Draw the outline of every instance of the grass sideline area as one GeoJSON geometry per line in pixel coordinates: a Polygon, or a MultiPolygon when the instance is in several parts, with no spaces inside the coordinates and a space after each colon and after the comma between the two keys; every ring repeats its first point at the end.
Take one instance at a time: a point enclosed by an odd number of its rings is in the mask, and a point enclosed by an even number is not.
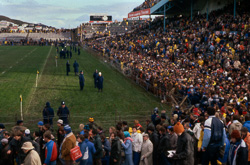
{"type": "Polygon", "coordinates": [[[83,50],[82,49],[80,57],[73,51],[73,56],[70,60],[71,70],[70,75],[66,77],[66,65],[67,59],[58,59],[58,66],[56,67],[55,62],[56,48],[49,46],[45,47],[33,46],[0,46],[0,53],[0,114],[0,122],[5,124],[8,130],[14,125],[17,119],[20,119],[20,93],[23,97],[23,103],[24,125],[28,127],[33,131],[37,129],[37,122],[42,120],[42,110],[48,100],[55,112],[54,124],[57,120],[56,113],[61,101],[65,101],[66,105],[69,109],[71,114],[70,119],[70,125],[73,127],[74,131],[78,131],[78,127],[80,123],[88,123],[88,117],[94,117],[96,123],[99,124],[106,129],[110,126],[114,126],[116,121],[123,120],[128,121],[129,125],[132,125],[133,120],[138,119],[142,125],[145,125],[145,120],[150,117],[152,109],[157,106],[160,110],[169,108],[167,105],[161,104],[159,100],[134,83],[119,72],[115,70],[108,64],[98,58],[83,50]],[[94,87],[93,74],[96,68],[103,73],[104,81],[104,89],[102,93],[98,93],[94,87]],[[78,76],[75,76],[73,70],[73,64],[76,59],[79,64],[79,70],[83,70],[85,79],[85,86],[83,92],[80,92],[78,76]],[[40,72],[38,82],[38,88],[35,87],[37,69],[40,72]]]}

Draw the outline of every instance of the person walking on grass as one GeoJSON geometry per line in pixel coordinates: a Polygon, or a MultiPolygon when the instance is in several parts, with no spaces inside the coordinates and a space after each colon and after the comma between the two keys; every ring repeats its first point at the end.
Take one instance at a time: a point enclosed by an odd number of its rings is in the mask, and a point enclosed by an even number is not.
{"type": "Polygon", "coordinates": [[[104,79],[101,72],[99,72],[99,77],[98,75],[97,82],[98,92],[102,92],[103,88],[103,81],[104,79]]]}
{"type": "Polygon", "coordinates": [[[66,69],[67,77],[69,75],[70,69],[70,65],[69,61],[67,61],[66,65],[66,69]]]}
{"type": "Polygon", "coordinates": [[[93,74],[94,81],[94,85],[96,89],[97,87],[97,81],[98,75],[98,71],[97,68],[93,74]]]}
{"type": "Polygon", "coordinates": [[[82,91],[84,87],[85,78],[84,80],[84,78],[83,71],[80,71],[79,79],[80,89],[82,91]]]}
{"type": "Polygon", "coordinates": [[[79,65],[75,59],[75,61],[73,65],[75,74],[75,76],[78,75],[79,69],[78,70],[79,66],[79,65]]]}

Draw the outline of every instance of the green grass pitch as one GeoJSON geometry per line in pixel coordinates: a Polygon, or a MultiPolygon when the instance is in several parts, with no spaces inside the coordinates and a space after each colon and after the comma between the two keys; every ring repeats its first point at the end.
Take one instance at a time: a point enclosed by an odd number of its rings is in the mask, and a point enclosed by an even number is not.
{"type": "MultiPolygon", "coordinates": [[[[149,118],[154,107],[159,107],[160,110],[169,108],[166,105],[160,104],[160,100],[156,98],[137,85],[107,64],[101,60],[82,49],[80,57],[73,51],[73,57],[69,60],[71,65],[71,71],[69,76],[66,76],[66,63],[67,59],[58,59],[58,65],[56,68],[55,61],[56,49],[52,46],[43,47],[35,46],[0,46],[0,122],[5,124],[7,129],[11,128],[20,117],[20,100],[19,96],[23,95],[23,105],[24,125],[28,127],[33,131],[38,129],[36,123],[42,119],[42,110],[48,100],[56,113],[61,101],[65,101],[66,105],[69,109],[71,114],[70,119],[70,124],[76,132],[80,123],[87,123],[89,117],[94,117],[96,123],[107,129],[110,126],[114,126],[116,121],[123,120],[128,121],[129,125],[133,125],[133,120],[138,119],[142,125],[145,125],[145,120],[149,118]],[[93,78],[93,73],[97,69],[102,72],[104,79],[104,89],[102,93],[98,93],[94,87],[93,78]],[[73,63],[75,59],[79,64],[79,70],[83,70],[85,78],[85,86],[82,92],[80,90],[78,77],[73,74],[73,63]],[[38,69],[40,73],[37,87],[35,87],[36,81],[36,73],[38,69]]],[[[58,118],[56,115],[54,121],[55,124],[58,118]]]]}

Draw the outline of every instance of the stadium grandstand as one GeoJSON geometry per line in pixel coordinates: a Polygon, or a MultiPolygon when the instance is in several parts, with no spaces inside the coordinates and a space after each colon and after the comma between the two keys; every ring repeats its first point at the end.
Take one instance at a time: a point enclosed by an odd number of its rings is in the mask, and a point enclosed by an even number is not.
{"type": "MultiPolygon", "coordinates": [[[[250,108],[249,104],[250,64],[250,45],[249,40],[250,28],[249,19],[250,13],[248,8],[250,5],[250,1],[220,1],[212,0],[202,1],[190,0],[188,1],[176,0],[146,1],[143,4],[135,8],[132,12],[128,13],[128,18],[157,15],[154,19],[149,19],[139,24],[130,32],[120,35],[111,36],[85,41],[87,47],[98,52],[110,63],[116,67],[146,90],[161,98],[163,102],[171,102],[172,106],[172,117],[162,130],[159,127],[158,132],[164,137],[161,131],[171,133],[169,130],[173,129],[175,133],[179,133],[176,149],[176,153],[172,155],[170,153],[161,155],[160,146],[154,151],[152,164],[210,164],[249,164],[249,155],[244,156],[231,151],[233,145],[244,144],[250,142],[246,136],[250,133],[248,124],[250,108]],[[213,141],[215,131],[213,127],[220,128],[221,133],[219,136],[221,140],[216,142],[213,141]],[[191,135],[194,141],[190,147],[188,143],[193,140],[183,137],[187,134],[191,135]],[[224,143],[225,147],[221,156],[215,153],[219,153],[224,143]],[[183,154],[186,154],[185,158],[178,157],[183,154]],[[184,145],[179,139],[186,140],[184,145]],[[202,131],[197,131],[198,127],[202,131]],[[240,133],[245,134],[240,137],[240,133]],[[222,125],[218,118],[222,121],[222,125]],[[215,120],[219,121],[215,124],[215,120]],[[186,102],[185,106],[182,105],[186,102]]],[[[160,138],[160,145],[165,143],[163,151],[171,150],[169,143],[160,138]]],[[[241,146],[241,151],[246,153],[249,148],[241,146]]],[[[152,117],[153,124],[155,118],[152,117]]]]}
{"type": "MultiPolygon", "coordinates": [[[[180,82],[179,77],[175,74],[175,69],[178,69],[179,74],[186,72],[191,73],[189,69],[203,66],[205,61],[207,67],[210,59],[222,59],[237,52],[241,52],[244,58],[249,55],[249,46],[247,38],[249,33],[248,26],[249,13],[245,7],[249,3],[245,1],[234,4],[227,2],[207,1],[206,3],[193,1],[173,1],[163,0],[153,4],[150,9],[152,15],[157,14],[164,14],[166,19],[163,17],[156,17],[152,22],[150,19],[137,24],[134,30],[122,35],[103,38],[98,40],[94,40],[85,43],[97,51],[103,52],[103,49],[110,59],[122,66],[122,68],[132,70],[133,78],[136,82],[160,97],[165,99],[165,93],[168,93],[177,83],[179,88],[184,86],[184,91],[189,87],[189,83],[180,82]],[[230,40],[235,38],[240,34],[244,40],[245,37],[245,42],[238,41],[240,45],[236,45],[230,40]],[[217,52],[218,47],[215,43],[224,45],[221,54],[217,52]],[[169,74],[177,78],[178,80],[173,80],[169,74]],[[190,6],[189,10],[183,6],[190,6]],[[235,24],[228,24],[234,20],[235,24]],[[236,17],[240,21],[236,22],[236,17]],[[188,54],[192,55],[189,59],[188,54]],[[120,41],[121,37],[124,40],[120,41]],[[238,49],[243,49],[244,46],[244,51],[238,49]],[[226,49],[230,52],[225,52],[226,49]],[[181,68],[184,66],[188,68],[181,68]],[[234,11],[235,8],[239,9],[234,11]]],[[[188,97],[188,101],[194,105],[201,102],[195,97],[188,97]]],[[[183,80],[191,79],[189,77],[181,76],[183,80]]],[[[130,12],[127,16],[131,16],[130,12]]]]}

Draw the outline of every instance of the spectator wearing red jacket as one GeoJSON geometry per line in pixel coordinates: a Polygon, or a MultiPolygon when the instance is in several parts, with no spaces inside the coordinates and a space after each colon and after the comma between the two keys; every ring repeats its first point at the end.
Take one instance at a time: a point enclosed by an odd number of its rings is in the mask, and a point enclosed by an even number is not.
{"type": "Polygon", "coordinates": [[[45,159],[44,164],[47,165],[56,165],[57,155],[57,147],[55,142],[51,140],[51,133],[50,131],[46,131],[44,134],[44,140],[46,143],[45,148],[46,146],[45,153],[45,159]]]}

